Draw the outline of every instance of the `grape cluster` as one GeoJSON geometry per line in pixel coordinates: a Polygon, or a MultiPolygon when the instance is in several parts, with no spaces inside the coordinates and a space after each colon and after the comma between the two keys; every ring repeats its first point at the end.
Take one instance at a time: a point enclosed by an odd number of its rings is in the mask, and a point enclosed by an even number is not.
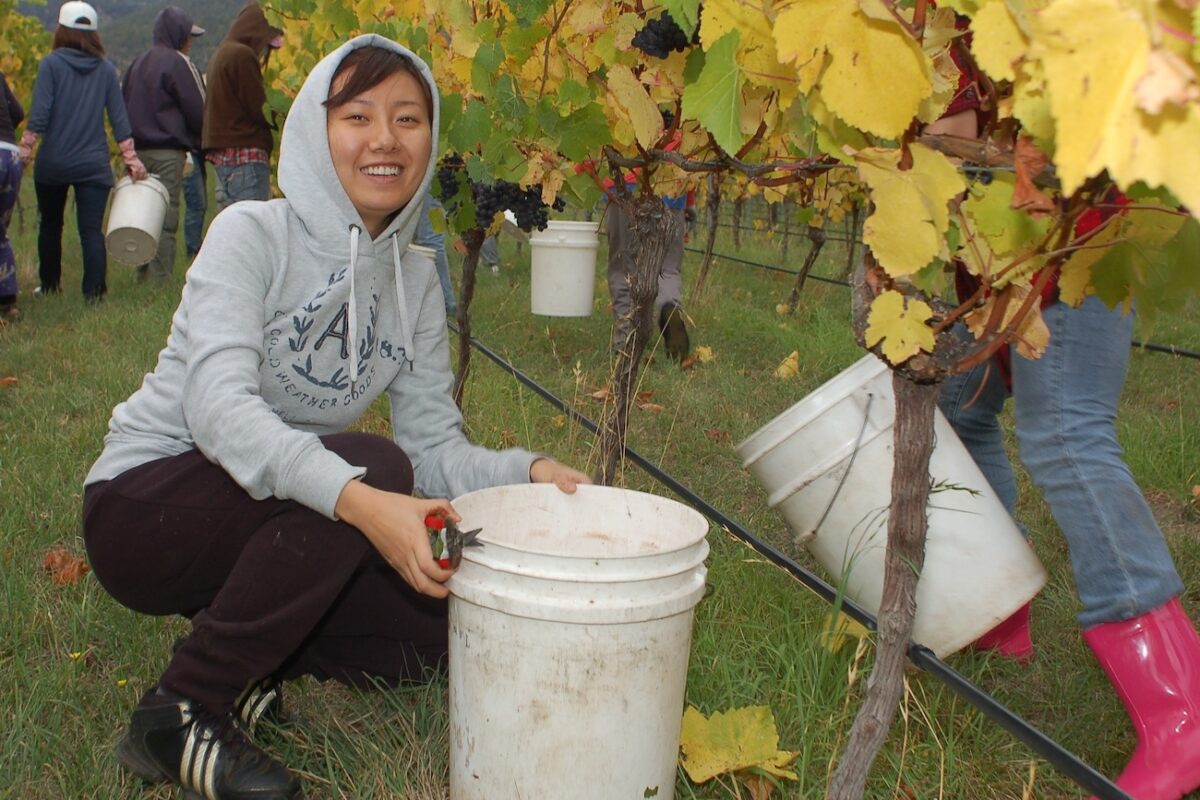
{"type": "MultiPolygon", "coordinates": [[[[543,231],[547,226],[549,207],[542,202],[542,188],[539,183],[523,190],[518,184],[498,180],[495,184],[473,183],[472,188],[476,211],[476,220],[482,225],[488,225],[496,214],[508,210],[512,211],[516,219],[517,227],[524,231],[529,232],[536,228],[543,231]]],[[[557,198],[552,206],[555,211],[562,211],[566,206],[561,198],[557,198]]]]}
{"type": "Polygon", "coordinates": [[[643,28],[633,36],[632,45],[648,55],[662,59],[667,58],[671,51],[683,52],[692,42],[674,20],[669,12],[664,11],[658,18],[649,20],[643,28]]]}
{"type": "Polygon", "coordinates": [[[464,162],[461,156],[454,152],[445,156],[439,161],[436,176],[438,183],[437,197],[444,203],[450,203],[457,194],[465,168],[464,162]]]}

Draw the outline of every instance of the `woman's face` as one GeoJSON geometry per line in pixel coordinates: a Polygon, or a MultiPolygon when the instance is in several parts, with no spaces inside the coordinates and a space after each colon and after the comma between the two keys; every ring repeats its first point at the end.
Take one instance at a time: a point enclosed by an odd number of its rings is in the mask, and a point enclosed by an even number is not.
{"type": "MultiPolygon", "coordinates": [[[[431,124],[420,82],[411,73],[400,71],[348,102],[327,111],[327,131],[330,150],[337,177],[374,239],[385,229],[392,216],[413,198],[424,176],[431,153],[431,124]]],[[[336,84],[331,90],[331,94],[339,89],[336,84]]]]}

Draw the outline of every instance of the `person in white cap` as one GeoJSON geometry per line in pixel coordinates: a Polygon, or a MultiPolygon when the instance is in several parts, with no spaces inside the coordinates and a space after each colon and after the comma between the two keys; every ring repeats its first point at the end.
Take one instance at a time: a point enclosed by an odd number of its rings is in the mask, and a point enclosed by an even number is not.
{"type": "Polygon", "coordinates": [[[136,147],[145,165],[167,189],[170,200],[155,256],[150,262],[136,267],[139,282],[151,276],[158,283],[168,283],[173,273],[176,254],[176,235],[179,225],[181,192],[185,161],[189,152],[199,149],[203,124],[204,94],[198,73],[184,54],[193,35],[203,34],[204,30],[195,25],[187,12],[177,7],[168,7],[157,15],[153,28],[153,46],[135,59],[124,75],[122,87],[136,147]]]}
{"type": "Polygon", "coordinates": [[[38,244],[40,286],[35,295],[60,292],[62,251],[61,237],[68,189],[73,187],[83,259],[83,295],[89,303],[99,302],[106,291],[106,257],[102,223],[113,181],[104,122],[106,112],[127,170],[135,181],[144,179],[148,173],[137,154],[115,67],[103,57],[105,52],[98,33],[98,17],[90,4],[73,0],[62,5],[51,53],[40,61],[28,123],[18,149],[23,160],[28,164],[40,137],[34,176],[40,222],[38,244]]]}

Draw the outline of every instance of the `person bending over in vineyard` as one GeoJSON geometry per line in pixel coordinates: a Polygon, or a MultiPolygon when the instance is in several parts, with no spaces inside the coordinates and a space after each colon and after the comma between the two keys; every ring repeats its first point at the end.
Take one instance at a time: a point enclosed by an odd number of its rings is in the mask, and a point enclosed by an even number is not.
{"type": "MultiPolygon", "coordinates": [[[[1050,332],[1049,345],[1039,360],[1011,357],[1007,349],[989,362],[945,382],[939,405],[1007,509],[1015,515],[1017,488],[997,418],[1010,392],[1015,402],[1016,431],[1021,459],[1040,488],[1068,544],[1078,595],[1084,607],[1077,617],[1083,636],[1125,705],[1140,743],[1116,783],[1136,800],[1175,800],[1200,787],[1200,638],[1178,598],[1184,588],[1158,524],[1125,462],[1116,436],[1115,419],[1128,365],[1133,319],[1091,295],[1076,309],[1060,301],[1053,283],[1043,294],[1042,313],[1050,332]]],[[[975,644],[1025,662],[1034,654],[1027,605],[975,644]]],[[[926,130],[974,138],[977,133],[973,106],[960,109],[926,130]]],[[[1114,213],[1110,210],[1088,212],[1077,226],[1077,236],[1093,229],[1114,213]]],[[[1114,192],[1114,207],[1125,200],[1114,192]]],[[[961,286],[965,297],[974,287],[961,286]]],[[[959,282],[968,277],[960,267],[959,282]]]]}
{"type": "MultiPolygon", "coordinates": [[[[666,250],[660,270],[655,305],[658,323],[668,356],[682,362],[690,350],[690,342],[682,308],[682,267],[687,219],[693,215],[694,195],[690,190],[683,196],[662,196],[664,204],[676,218],[673,237],[666,250]]],[[[614,200],[610,199],[607,208],[607,226],[608,248],[607,276],[614,317],[612,344],[614,350],[624,345],[632,309],[630,278],[635,269],[633,253],[634,243],[630,230],[628,216],[614,200]]],[[[625,182],[631,192],[636,191],[637,171],[626,174],[625,182]]],[[[677,131],[667,146],[666,150],[676,150],[682,138],[677,131]]],[[[664,125],[669,129],[673,121],[671,112],[663,111],[664,125]]],[[[610,191],[614,185],[612,179],[605,179],[604,184],[610,191]]]]}
{"type": "Polygon", "coordinates": [[[191,617],[191,634],[181,639],[157,683],[140,700],[116,751],[122,765],[148,781],[173,781],[210,799],[301,797],[300,781],[250,739],[258,718],[279,714],[281,681],[305,674],[363,687],[428,679],[444,665],[448,638],[444,582],[453,574],[435,561],[423,520],[429,513],[458,520],[448,497],[483,487],[520,482],[552,482],[568,493],[590,479],[572,468],[520,449],[493,451],[467,443],[454,401],[442,290],[431,263],[406,256],[433,174],[439,109],[430,70],[409,51],[382,37],[361,35],[317,64],[296,98],[283,130],[278,182],[286,199],[235,204],[218,215],[189,272],[165,348],[139,390],[114,409],[103,451],[84,482],[84,532],[89,558],[100,583],[121,603],[142,613],[191,617]],[[344,431],[385,391],[390,399],[393,438],[344,431]]]}

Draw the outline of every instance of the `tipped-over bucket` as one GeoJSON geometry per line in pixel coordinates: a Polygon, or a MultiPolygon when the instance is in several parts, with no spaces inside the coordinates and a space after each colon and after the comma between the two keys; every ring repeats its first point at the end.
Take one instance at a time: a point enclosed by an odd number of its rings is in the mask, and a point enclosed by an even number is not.
{"type": "MultiPolygon", "coordinates": [[[[868,355],[764,426],[737,448],[747,468],[768,489],[768,505],[779,508],[788,524],[837,583],[844,581],[846,595],[875,614],[881,602],[893,462],[893,428],[895,405],[890,369],[874,355],[868,355]]],[[[929,464],[933,488],[929,500],[925,563],[917,590],[913,639],[943,657],[973,642],[1034,597],[1047,580],[1045,570],[945,417],[935,410],[935,447],[929,464]]]]}
{"type": "Polygon", "coordinates": [[[154,175],[135,182],[127,175],[117,182],[110,207],[105,241],[108,254],[114,259],[130,265],[148,264],[155,256],[170,198],[165,187],[154,175]]]}
{"type": "Polygon", "coordinates": [[[464,530],[482,526],[483,548],[467,548],[460,569],[449,582],[450,800],[494,800],[498,798],[570,798],[574,800],[656,797],[673,798],[694,606],[704,594],[707,520],[689,507],[665,498],[611,487],[582,486],[571,496],[548,484],[501,486],[454,499],[464,530]]]}
{"type": "Polygon", "coordinates": [[[598,234],[599,222],[573,221],[550,221],[546,230],[534,232],[530,237],[531,251],[531,310],[533,314],[550,316],[581,317],[589,316],[593,309],[596,256],[599,245],[598,234]]]}

